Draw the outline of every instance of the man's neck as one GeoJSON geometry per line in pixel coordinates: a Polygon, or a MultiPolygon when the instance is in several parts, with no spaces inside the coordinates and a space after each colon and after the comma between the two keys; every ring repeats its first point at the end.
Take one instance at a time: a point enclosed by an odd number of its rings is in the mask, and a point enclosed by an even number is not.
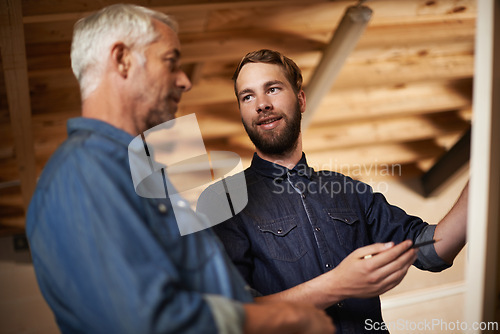
{"type": "Polygon", "coordinates": [[[279,165],[285,167],[289,169],[293,169],[297,164],[300,160],[302,156],[302,147],[301,138],[299,138],[296,147],[289,152],[284,152],[283,154],[273,155],[266,154],[257,149],[256,150],[257,155],[261,158],[265,160],[279,165]]]}
{"type": "Polygon", "coordinates": [[[133,113],[130,109],[130,103],[124,103],[122,98],[115,98],[118,96],[114,90],[106,90],[101,88],[95,91],[82,102],[82,116],[84,117],[97,119],[109,123],[115,127],[123,130],[134,136],[138,134],[137,126],[132,118],[133,113]]]}

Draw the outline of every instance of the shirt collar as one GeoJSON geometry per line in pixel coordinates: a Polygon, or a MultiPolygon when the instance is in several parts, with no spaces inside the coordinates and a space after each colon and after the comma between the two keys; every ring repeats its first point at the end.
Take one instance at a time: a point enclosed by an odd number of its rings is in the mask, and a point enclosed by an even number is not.
{"type": "Polygon", "coordinates": [[[82,117],[78,117],[76,118],[72,118],[67,121],[68,136],[77,131],[84,130],[90,131],[109,138],[127,147],[134,138],[132,135],[120,129],[119,129],[108,123],[100,120],[90,118],[82,117]]]}
{"type": "Polygon", "coordinates": [[[305,154],[303,152],[301,158],[293,169],[289,169],[285,167],[280,165],[263,159],[256,154],[258,153],[254,153],[251,164],[250,168],[263,176],[268,177],[275,179],[285,179],[288,173],[293,174],[295,173],[301,176],[305,176],[309,179],[311,179],[314,169],[308,166],[305,154]]]}

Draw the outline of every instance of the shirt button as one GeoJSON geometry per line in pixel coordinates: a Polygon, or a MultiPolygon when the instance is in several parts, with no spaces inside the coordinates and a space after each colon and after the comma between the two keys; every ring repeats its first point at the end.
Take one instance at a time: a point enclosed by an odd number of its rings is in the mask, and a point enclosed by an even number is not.
{"type": "Polygon", "coordinates": [[[279,234],[280,234],[284,231],[282,229],[278,229],[277,232],[279,234]]]}
{"type": "Polygon", "coordinates": [[[304,193],[301,195],[304,200],[306,197],[306,195],[304,193]]]}
{"type": "Polygon", "coordinates": [[[321,230],[320,227],[316,227],[315,230],[315,231],[319,232],[321,230]]]}
{"type": "Polygon", "coordinates": [[[341,308],[345,305],[344,304],[343,302],[339,302],[338,304],[337,302],[337,307],[340,308],[341,308]]]}
{"type": "Polygon", "coordinates": [[[161,203],[158,206],[158,208],[159,212],[164,214],[165,213],[167,212],[167,206],[165,204],[161,203]]]}
{"type": "Polygon", "coordinates": [[[327,263],[325,266],[326,268],[330,268],[331,266],[331,265],[327,263]]]}

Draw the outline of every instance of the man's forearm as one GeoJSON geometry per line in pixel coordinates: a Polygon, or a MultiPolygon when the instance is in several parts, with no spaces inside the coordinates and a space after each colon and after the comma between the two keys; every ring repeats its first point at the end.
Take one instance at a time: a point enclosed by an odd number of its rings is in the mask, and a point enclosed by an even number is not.
{"type": "Polygon", "coordinates": [[[435,231],[435,239],[441,239],[441,241],[435,244],[436,253],[445,261],[451,264],[455,258],[464,246],[466,242],[468,195],[468,182],[456,203],[449,212],[438,224],[435,231]]]}
{"type": "Polygon", "coordinates": [[[277,302],[281,301],[300,302],[307,302],[312,304],[319,308],[324,309],[344,299],[344,297],[336,291],[331,291],[334,289],[328,289],[326,288],[332,286],[332,273],[325,273],[315,278],[291,288],[277,293],[256,298],[256,301],[261,302],[277,302]]]}

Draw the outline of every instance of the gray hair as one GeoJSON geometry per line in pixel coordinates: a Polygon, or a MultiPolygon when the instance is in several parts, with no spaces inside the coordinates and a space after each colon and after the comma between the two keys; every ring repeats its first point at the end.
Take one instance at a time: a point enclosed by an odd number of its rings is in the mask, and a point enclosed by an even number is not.
{"type": "Polygon", "coordinates": [[[117,4],[106,7],[95,13],[76,22],[74,29],[71,50],[71,63],[73,71],[80,85],[82,100],[86,99],[98,86],[105,63],[106,54],[112,45],[117,42],[122,42],[128,47],[138,49],[140,60],[144,62],[144,47],[157,39],[159,35],[155,28],[153,20],[158,20],[177,32],[178,28],[176,21],[168,15],[141,6],[125,4],[117,4]]]}

